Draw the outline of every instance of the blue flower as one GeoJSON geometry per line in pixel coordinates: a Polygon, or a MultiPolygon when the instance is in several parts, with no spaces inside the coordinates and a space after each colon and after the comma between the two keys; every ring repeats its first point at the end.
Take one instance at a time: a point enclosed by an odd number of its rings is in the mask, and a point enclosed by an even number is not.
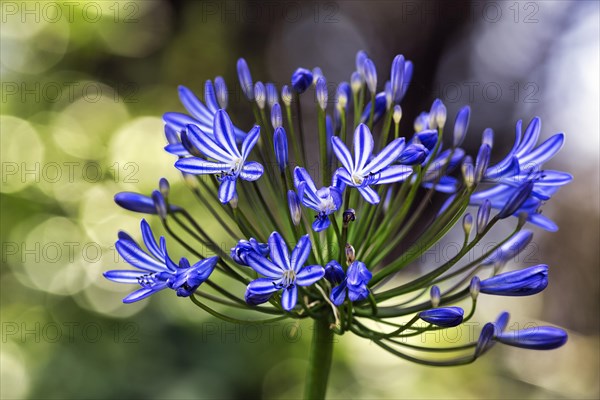
{"type": "Polygon", "coordinates": [[[335,284],[340,284],[345,278],[345,273],[338,261],[332,260],[326,264],[325,269],[325,277],[330,283],[335,284]]]}
{"type": "Polygon", "coordinates": [[[237,263],[241,265],[248,266],[246,258],[249,253],[255,253],[261,256],[267,256],[269,252],[268,244],[258,242],[255,238],[251,238],[248,240],[240,240],[237,245],[230,250],[230,255],[233,260],[237,263]]]}
{"type": "Polygon", "coordinates": [[[149,253],[145,252],[128,234],[120,234],[116,246],[117,251],[128,263],[137,268],[137,270],[113,270],[105,272],[104,276],[109,280],[121,283],[138,284],[142,287],[122,299],[124,303],[132,303],[145,298],[165,288],[169,288],[176,291],[177,296],[188,297],[209,277],[218,261],[218,257],[205,258],[192,266],[185,257],[180,260],[179,265],[175,264],[167,254],[165,237],[160,237],[159,244],[155,241],[151,228],[146,221],[142,220],[141,224],[142,238],[149,253]]]}
{"type": "Polygon", "coordinates": [[[524,212],[528,214],[528,220],[532,223],[550,231],[554,231],[558,229],[555,223],[546,217],[539,213],[540,206],[552,196],[562,186],[570,182],[573,177],[569,174],[561,171],[547,170],[542,169],[543,164],[550,159],[561,149],[564,142],[564,133],[557,133],[535,148],[541,129],[541,121],[537,116],[529,124],[522,135],[522,121],[518,121],[516,125],[516,137],[513,147],[503,160],[487,168],[481,182],[494,184],[491,188],[474,193],[471,197],[471,205],[480,205],[488,198],[493,208],[502,210],[508,201],[528,182],[532,182],[533,186],[530,193],[516,210],[510,210],[514,216],[524,212]]]}
{"type": "Polygon", "coordinates": [[[506,296],[526,296],[536,294],[544,290],[548,284],[548,265],[539,265],[519,270],[503,273],[480,282],[480,289],[481,293],[506,296]]]}
{"type": "Polygon", "coordinates": [[[559,328],[547,326],[542,326],[540,327],[535,327],[509,332],[503,332],[495,336],[495,340],[501,343],[512,346],[521,348],[537,350],[550,350],[560,347],[566,343],[568,336],[566,332],[559,328]]]}
{"type": "Polygon", "coordinates": [[[397,138],[390,143],[376,156],[370,159],[373,151],[374,141],[369,128],[363,124],[359,124],[354,133],[354,160],[349,150],[339,137],[332,137],[332,147],[338,159],[343,166],[336,171],[336,175],[347,185],[357,188],[366,201],[372,204],[378,204],[380,200],[378,193],[369,185],[392,183],[405,180],[413,170],[403,165],[389,165],[397,160],[404,148],[404,138],[397,138]]]}
{"type": "Polygon", "coordinates": [[[445,327],[452,327],[457,326],[461,324],[463,320],[464,310],[459,307],[440,307],[424,311],[419,313],[419,317],[423,320],[427,322],[438,326],[445,327]]]}
{"type": "MultiPolygon", "coordinates": [[[[339,285],[332,289],[330,297],[331,301],[337,306],[340,306],[345,300],[347,296],[351,302],[360,301],[366,299],[369,295],[368,283],[372,277],[372,273],[368,270],[363,262],[356,260],[349,267],[345,278],[339,285]]],[[[336,271],[334,266],[334,273],[337,280],[339,271],[336,271]]]]}
{"type": "Polygon", "coordinates": [[[287,245],[279,233],[274,232],[269,236],[268,244],[270,251],[270,260],[264,256],[254,252],[246,253],[246,260],[249,266],[265,278],[259,278],[249,283],[245,296],[247,303],[254,305],[266,302],[274,292],[282,290],[281,305],[287,311],[292,310],[297,302],[297,286],[309,286],[321,279],[325,273],[324,267],[317,265],[303,266],[311,253],[311,243],[308,235],[302,236],[290,256],[287,245]]]}
{"type": "MultiPolygon", "coordinates": [[[[169,144],[165,148],[166,152],[181,156],[186,156],[190,154],[181,141],[179,136],[186,131],[189,125],[193,125],[214,138],[213,123],[218,110],[225,107],[218,105],[217,96],[222,97],[223,93],[224,82],[219,83],[218,89],[221,93],[216,93],[212,83],[209,79],[205,85],[205,104],[197,98],[191,90],[184,86],[178,88],[180,100],[190,115],[177,112],[168,112],[163,115],[163,119],[166,123],[165,128],[165,135],[169,144]]],[[[232,126],[236,140],[241,141],[245,138],[246,133],[238,127],[232,126]]]]}
{"type": "Polygon", "coordinates": [[[318,212],[312,225],[313,229],[317,232],[321,231],[329,227],[330,223],[329,215],[337,211],[343,202],[342,193],[344,184],[339,180],[334,179],[333,185],[328,187],[324,187],[317,190],[314,182],[306,170],[300,167],[296,167],[294,171],[294,183],[298,192],[298,196],[304,206],[312,209],[318,212]]]}
{"type": "Polygon", "coordinates": [[[264,171],[263,166],[257,162],[246,162],[247,157],[258,140],[260,127],[256,126],[249,132],[243,142],[241,152],[238,150],[235,140],[233,126],[227,113],[223,110],[218,110],[214,120],[214,138],[193,125],[188,126],[187,138],[199,152],[217,161],[210,161],[197,157],[181,158],[175,163],[175,167],[186,173],[197,175],[210,174],[215,174],[220,182],[219,199],[224,204],[228,203],[236,194],[236,182],[238,177],[248,181],[254,181],[261,177],[264,171]]]}

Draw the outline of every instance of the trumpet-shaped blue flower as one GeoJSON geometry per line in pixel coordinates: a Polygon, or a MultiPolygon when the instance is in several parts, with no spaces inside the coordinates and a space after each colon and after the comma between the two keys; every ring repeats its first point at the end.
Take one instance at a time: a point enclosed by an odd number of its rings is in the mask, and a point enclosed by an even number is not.
{"type": "Polygon", "coordinates": [[[501,343],[512,346],[521,348],[537,350],[550,350],[560,347],[566,343],[568,336],[566,332],[559,328],[547,326],[541,326],[508,332],[503,332],[496,335],[495,340],[501,343]]]}
{"type": "Polygon", "coordinates": [[[459,307],[440,307],[420,312],[419,315],[420,318],[425,321],[432,324],[443,327],[453,327],[461,324],[463,320],[464,310],[459,307]]]}
{"type": "Polygon", "coordinates": [[[165,237],[160,237],[159,243],[156,242],[149,224],[143,219],[141,225],[142,237],[148,252],[144,251],[129,235],[121,233],[119,239],[116,243],[116,248],[121,257],[138,270],[113,270],[105,272],[104,276],[109,280],[121,283],[138,284],[142,287],[122,299],[124,303],[136,302],[164,289],[169,288],[176,291],[177,296],[188,297],[209,277],[218,261],[218,257],[206,258],[191,266],[187,259],[182,258],[178,265],[173,262],[167,253],[165,237]]]}
{"type": "Polygon", "coordinates": [[[503,273],[481,281],[480,288],[481,293],[506,296],[526,296],[536,294],[544,290],[548,284],[548,265],[539,265],[519,270],[503,273]]]}
{"type": "MultiPolygon", "coordinates": [[[[165,123],[165,135],[169,144],[165,148],[166,152],[181,156],[187,156],[191,152],[183,145],[180,135],[186,131],[189,125],[193,125],[201,130],[214,139],[215,135],[213,122],[219,109],[226,108],[219,105],[217,98],[220,97],[223,103],[224,89],[226,97],[226,88],[223,89],[224,82],[221,78],[218,89],[221,93],[216,93],[215,88],[210,80],[206,81],[205,88],[205,102],[200,101],[191,90],[184,86],[178,88],[180,100],[190,115],[178,112],[168,112],[163,115],[163,119],[165,123]]],[[[246,133],[239,128],[232,125],[232,127],[236,140],[240,142],[244,140],[246,133]]]]}
{"type": "Polygon", "coordinates": [[[227,113],[223,110],[218,110],[214,120],[214,139],[194,125],[188,125],[187,137],[194,147],[202,154],[215,160],[211,161],[196,157],[181,158],[175,163],[175,167],[186,173],[197,175],[215,174],[220,182],[219,199],[224,204],[228,203],[236,194],[236,182],[239,177],[248,181],[254,181],[260,178],[264,171],[263,166],[257,162],[252,161],[248,162],[246,160],[250,152],[258,140],[260,127],[256,126],[248,133],[243,142],[241,152],[237,147],[232,123],[227,113]]]}
{"type": "Polygon", "coordinates": [[[357,188],[366,201],[372,204],[379,204],[380,198],[376,191],[370,187],[371,185],[392,183],[402,181],[410,175],[413,170],[403,165],[391,165],[400,155],[404,148],[404,138],[397,138],[390,143],[376,156],[371,159],[374,143],[372,135],[368,127],[363,124],[359,124],[355,131],[353,143],[354,147],[354,159],[346,146],[339,137],[332,137],[332,147],[338,159],[343,166],[336,171],[338,178],[348,185],[357,188]]]}
{"type": "Polygon", "coordinates": [[[303,266],[311,253],[311,243],[308,235],[302,236],[290,256],[287,245],[279,233],[273,232],[270,236],[268,242],[270,253],[270,259],[255,252],[250,252],[246,254],[245,258],[251,268],[264,277],[255,280],[249,283],[245,295],[246,301],[250,304],[255,305],[267,302],[274,292],[281,290],[281,306],[287,311],[292,310],[297,302],[297,286],[309,286],[321,279],[325,273],[324,267],[317,265],[303,266]]]}
{"type": "MultiPolygon", "coordinates": [[[[346,297],[352,302],[364,300],[369,296],[369,291],[368,284],[372,277],[372,273],[368,270],[363,262],[357,260],[352,262],[348,268],[346,276],[339,285],[332,289],[330,297],[331,301],[337,306],[339,306],[345,301],[346,297]]],[[[334,265],[333,263],[331,275],[329,276],[337,280],[339,279],[339,271],[336,267],[340,264],[334,265]]]]}
{"type": "Polygon", "coordinates": [[[306,170],[300,167],[296,167],[294,171],[294,183],[298,192],[298,196],[304,206],[312,209],[318,212],[312,225],[313,229],[317,232],[321,231],[329,227],[330,223],[329,215],[338,210],[342,203],[342,192],[345,186],[343,182],[335,178],[332,186],[317,189],[314,182],[306,170]]]}

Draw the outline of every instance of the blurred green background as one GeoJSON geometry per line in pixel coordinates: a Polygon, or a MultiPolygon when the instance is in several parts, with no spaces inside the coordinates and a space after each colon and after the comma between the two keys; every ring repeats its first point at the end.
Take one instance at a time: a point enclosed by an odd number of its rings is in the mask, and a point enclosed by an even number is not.
{"type": "MultiPolygon", "coordinates": [[[[551,266],[551,285],[539,296],[517,299],[483,297],[477,313],[479,324],[494,319],[500,310],[510,310],[513,322],[557,324],[570,331],[567,345],[553,352],[534,352],[498,346],[474,365],[441,370],[417,366],[395,358],[363,340],[347,335],[338,339],[329,393],[332,398],[599,398],[599,125],[599,9],[597,1],[458,2],[412,1],[245,2],[241,1],[123,1],[1,1],[1,237],[1,398],[293,398],[301,395],[311,326],[292,322],[260,327],[238,327],[215,320],[186,301],[166,292],[130,306],[120,302],[130,288],[104,281],[101,272],[123,264],[112,246],[120,228],[138,236],[140,216],[120,210],[111,199],[116,192],[127,190],[150,193],[161,176],[170,179],[177,204],[188,206],[209,230],[219,228],[190,197],[165,151],[161,114],[181,109],[175,88],[182,83],[201,94],[204,81],[221,74],[228,82],[232,112],[239,126],[247,129],[253,121],[237,86],[236,59],[245,56],[255,79],[285,84],[296,66],[321,67],[331,85],[349,78],[357,49],[365,49],[375,61],[380,75],[387,75],[394,54],[402,53],[415,63],[415,78],[403,103],[405,132],[410,133],[411,120],[436,97],[444,99],[451,119],[464,103],[473,108],[470,151],[477,147],[481,130],[489,126],[497,132],[494,157],[500,158],[513,139],[514,121],[541,115],[543,139],[560,130],[567,133],[567,145],[549,166],[573,173],[576,179],[543,209],[562,227],[558,233],[537,232],[531,251],[520,264],[545,262],[551,266]]],[[[457,340],[451,335],[422,339],[432,343],[457,340]]],[[[171,255],[186,256],[185,250],[170,242],[171,255]]],[[[156,219],[150,223],[160,232],[156,219]]]]}

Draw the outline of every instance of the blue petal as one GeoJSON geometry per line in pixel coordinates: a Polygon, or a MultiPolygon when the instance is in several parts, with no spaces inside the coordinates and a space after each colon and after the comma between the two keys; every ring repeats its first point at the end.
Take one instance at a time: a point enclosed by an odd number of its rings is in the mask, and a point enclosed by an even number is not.
{"type": "Polygon", "coordinates": [[[535,214],[530,214],[528,218],[528,221],[550,232],[554,232],[558,231],[558,226],[553,221],[541,214],[533,213],[535,214]]]}
{"type": "Polygon", "coordinates": [[[539,117],[534,117],[527,127],[522,140],[516,153],[516,156],[520,158],[529,152],[535,145],[538,139],[541,128],[541,122],[539,117]]]}
{"type": "Polygon", "coordinates": [[[151,229],[150,226],[145,219],[142,219],[141,224],[141,228],[142,236],[144,243],[146,247],[155,258],[162,259],[166,256],[164,254],[157,244],[151,229]]]}
{"type": "Polygon", "coordinates": [[[349,171],[348,171],[344,168],[338,168],[335,173],[334,175],[337,180],[347,185],[355,186],[355,185],[351,178],[349,171]]]}
{"type": "Polygon", "coordinates": [[[269,260],[265,257],[257,253],[248,253],[246,256],[246,260],[248,263],[248,265],[258,273],[269,278],[275,279],[279,279],[282,277],[283,271],[280,266],[275,264],[269,260]]]}
{"type": "Polygon", "coordinates": [[[363,197],[366,201],[372,204],[378,204],[380,200],[379,196],[375,190],[368,186],[363,186],[365,187],[359,187],[357,188],[363,197]]]}
{"type": "Polygon", "coordinates": [[[283,309],[287,311],[292,310],[295,306],[297,302],[297,287],[294,285],[284,289],[282,293],[281,300],[281,304],[283,309]]]}
{"type": "Polygon", "coordinates": [[[249,283],[247,289],[252,292],[259,295],[263,295],[270,294],[278,290],[275,284],[272,279],[266,278],[258,278],[249,283]]]}
{"type": "Polygon", "coordinates": [[[270,253],[271,258],[274,264],[279,266],[282,270],[288,270],[292,269],[289,257],[289,252],[286,244],[283,238],[279,233],[275,231],[269,236],[268,242],[270,253]]]}
{"type": "Polygon", "coordinates": [[[359,124],[354,133],[353,146],[354,144],[354,151],[355,171],[362,171],[368,160],[373,152],[374,142],[372,135],[368,127],[364,124],[359,124]]]}
{"type": "Polygon", "coordinates": [[[230,164],[220,163],[214,162],[195,157],[189,157],[180,159],[175,163],[175,167],[180,170],[187,173],[196,175],[211,174],[219,174],[224,173],[230,170],[230,164]]]}
{"type": "Polygon", "coordinates": [[[537,167],[536,169],[541,169],[541,165],[555,155],[562,147],[564,143],[564,134],[560,133],[553,136],[548,139],[535,149],[527,154],[519,158],[522,169],[526,169],[532,166],[537,167]]]}
{"type": "Polygon", "coordinates": [[[321,217],[319,214],[315,219],[312,225],[312,229],[316,232],[320,232],[326,229],[330,226],[330,220],[329,216],[325,216],[321,217]]]}
{"type": "Polygon", "coordinates": [[[240,173],[241,178],[247,181],[254,181],[260,178],[264,171],[263,167],[259,162],[252,161],[244,164],[244,165],[240,173]]]}
{"type": "Polygon", "coordinates": [[[223,179],[220,184],[219,189],[219,199],[223,204],[227,204],[235,196],[236,192],[236,179],[223,179]]]}
{"type": "Polygon", "coordinates": [[[189,155],[189,153],[185,148],[182,143],[176,143],[174,144],[169,144],[164,147],[164,148],[168,153],[180,156],[185,156],[189,155]]]}
{"type": "Polygon", "coordinates": [[[318,265],[310,265],[312,266],[307,266],[299,271],[296,276],[296,284],[300,286],[307,286],[311,285],[321,279],[325,274],[325,270],[322,266],[318,265]]]}
{"type": "Polygon", "coordinates": [[[156,286],[152,288],[143,288],[136,291],[130,294],[123,299],[123,303],[132,303],[143,299],[158,291],[163,289],[167,287],[166,284],[162,284],[156,286]]]}
{"type": "Polygon", "coordinates": [[[212,114],[215,114],[219,108],[217,101],[215,92],[214,87],[211,81],[207,80],[205,83],[204,94],[205,103],[212,114]]]}
{"type": "Polygon", "coordinates": [[[181,85],[178,89],[180,100],[188,112],[197,119],[209,125],[210,125],[214,113],[211,113],[203,103],[196,97],[192,91],[185,86],[181,85]]]}
{"type": "Polygon", "coordinates": [[[405,138],[397,138],[390,143],[375,157],[369,162],[362,172],[366,174],[373,172],[377,172],[383,169],[389,165],[397,159],[403,151],[405,146],[405,138]]]}
{"type": "Polygon", "coordinates": [[[335,306],[340,306],[344,301],[346,297],[346,291],[347,287],[346,280],[339,285],[332,289],[330,297],[330,299],[335,306]]]}
{"type": "Polygon", "coordinates": [[[189,116],[189,115],[177,112],[168,112],[163,115],[163,120],[168,124],[172,126],[177,132],[182,132],[186,130],[187,125],[197,125],[208,133],[212,133],[212,126],[203,121],[201,121],[189,116]]]}
{"type": "Polygon", "coordinates": [[[233,125],[226,111],[221,109],[215,114],[214,125],[214,133],[217,143],[227,151],[231,155],[242,159],[242,156],[237,148],[233,125]]]}
{"type": "Polygon", "coordinates": [[[193,146],[200,150],[205,156],[210,157],[224,163],[228,163],[232,160],[232,156],[215,142],[213,138],[202,131],[196,125],[188,125],[187,136],[193,146]]]}
{"type": "Polygon", "coordinates": [[[312,245],[308,234],[301,237],[291,254],[291,265],[293,270],[297,273],[302,267],[305,263],[309,256],[311,252],[311,247],[312,245]]]}
{"type": "Polygon", "coordinates": [[[165,271],[166,268],[163,264],[141,250],[135,243],[128,240],[118,240],[115,245],[118,252],[124,259],[125,261],[134,266],[143,270],[157,272],[165,271]]]}
{"type": "Polygon", "coordinates": [[[403,181],[409,176],[410,176],[413,170],[410,167],[402,165],[393,165],[384,169],[378,173],[378,178],[375,184],[386,184],[403,181]]]}
{"type": "Polygon", "coordinates": [[[160,246],[161,250],[164,254],[164,259],[165,265],[170,271],[174,272],[178,269],[177,264],[175,264],[169,256],[168,253],[166,244],[166,240],[162,235],[160,238],[160,246]]]}
{"type": "Polygon", "coordinates": [[[112,271],[107,271],[102,274],[105,278],[118,283],[134,284],[138,283],[138,278],[146,273],[142,271],[118,270],[110,270],[112,271]]]}
{"type": "Polygon", "coordinates": [[[260,126],[256,125],[250,130],[244,139],[242,145],[242,158],[245,160],[249,155],[252,149],[258,141],[260,134],[260,126]]]}
{"type": "Polygon", "coordinates": [[[353,173],[353,162],[351,154],[346,146],[339,137],[335,136],[331,138],[333,150],[337,157],[340,162],[343,166],[349,173],[353,173]]]}

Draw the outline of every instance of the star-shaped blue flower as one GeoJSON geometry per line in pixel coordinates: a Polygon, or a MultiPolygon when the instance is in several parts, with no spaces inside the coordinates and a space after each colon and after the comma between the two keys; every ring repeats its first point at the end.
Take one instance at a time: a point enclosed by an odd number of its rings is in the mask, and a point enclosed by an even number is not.
{"type": "Polygon", "coordinates": [[[329,227],[330,223],[329,215],[337,211],[342,204],[342,194],[345,184],[335,177],[332,186],[327,187],[323,187],[317,190],[314,182],[306,170],[300,167],[296,167],[294,171],[294,183],[298,192],[298,196],[304,206],[312,209],[318,212],[312,225],[313,230],[317,232],[321,231],[329,227]]]}
{"type": "Polygon", "coordinates": [[[178,265],[174,263],[168,255],[164,237],[160,237],[159,244],[155,241],[151,228],[146,221],[142,220],[141,225],[142,237],[149,254],[143,250],[130,236],[123,232],[119,232],[119,239],[116,243],[116,248],[120,256],[124,258],[128,263],[137,268],[137,270],[113,270],[105,272],[104,276],[109,280],[121,283],[138,284],[142,287],[123,298],[123,303],[132,303],[138,301],[166,288],[174,289],[179,297],[188,297],[209,277],[218,261],[218,257],[205,258],[192,266],[186,258],[181,259],[178,265]]]}
{"type": "Polygon", "coordinates": [[[264,171],[263,166],[257,162],[246,162],[248,155],[259,139],[260,126],[255,126],[244,138],[241,151],[237,147],[235,140],[235,134],[232,123],[226,111],[218,109],[214,121],[214,137],[204,132],[194,125],[188,125],[187,138],[193,147],[200,153],[216,161],[211,161],[196,157],[181,158],[175,163],[175,167],[186,173],[197,175],[216,174],[220,183],[219,194],[219,199],[224,204],[228,203],[236,194],[236,182],[238,177],[248,181],[254,181],[261,177],[264,171]]]}
{"type": "Polygon", "coordinates": [[[281,290],[281,306],[288,311],[292,310],[297,302],[297,286],[309,286],[321,279],[325,273],[324,267],[317,265],[303,266],[311,253],[311,243],[308,235],[302,236],[290,256],[287,245],[281,235],[277,232],[273,232],[270,236],[268,242],[270,253],[270,260],[256,252],[246,253],[246,261],[250,267],[264,277],[253,281],[248,285],[245,298],[249,304],[255,305],[267,302],[274,292],[281,290]]]}
{"type": "Polygon", "coordinates": [[[411,174],[412,168],[402,165],[390,165],[398,159],[404,148],[404,138],[397,138],[390,143],[376,156],[371,159],[374,143],[372,135],[368,127],[364,124],[359,124],[354,133],[353,145],[354,149],[354,159],[346,146],[339,137],[332,137],[331,141],[333,149],[342,166],[336,171],[336,175],[347,185],[357,188],[366,201],[372,204],[379,204],[380,198],[376,191],[370,187],[371,185],[392,183],[404,180],[411,174]]]}

